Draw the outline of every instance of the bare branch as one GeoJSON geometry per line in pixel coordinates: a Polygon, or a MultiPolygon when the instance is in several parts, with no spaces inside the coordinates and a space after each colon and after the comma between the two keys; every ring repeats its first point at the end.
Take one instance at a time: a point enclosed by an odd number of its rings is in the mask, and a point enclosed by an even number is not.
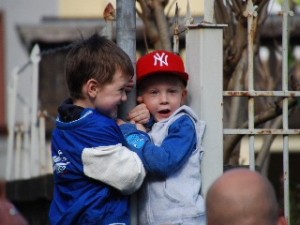
{"type": "Polygon", "coordinates": [[[154,14],[156,22],[157,27],[160,35],[159,35],[161,43],[163,49],[171,51],[172,50],[171,46],[170,39],[169,27],[167,22],[166,17],[164,14],[164,8],[161,2],[161,0],[153,0],[153,6],[154,14]]]}
{"type": "Polygon", "coordinates": [[[141,8],[141,12],[142,13],[138,14],[143,21],[145,29],[145,31],[150,42],[156,50],[157,49],[164,49],[171,50],[171,44],[170,31],[167,18],[164,12],[165,5],[169,2],[166,0],[154,0],[150,1],[144,0],[137,0],[139,3],[141,8]]]}

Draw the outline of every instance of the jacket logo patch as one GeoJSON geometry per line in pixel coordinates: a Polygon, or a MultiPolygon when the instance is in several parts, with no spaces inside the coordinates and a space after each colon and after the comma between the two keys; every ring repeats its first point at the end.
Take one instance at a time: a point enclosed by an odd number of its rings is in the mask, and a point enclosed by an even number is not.
{"type": "Polygon", "coordinates": [[[70,162],[69,161],[63,154],[61,150],[58,150],[58,155],[55,155],[52,157],[54,165],[53,163],[53,169],[56,173],[61,174],[63,174],[66,170],[67,166],[70,162]]]}
{"type": "Polygon", "coordinates": [[[127,137],[126,138],[126,139],[128,143],[129,144],[134,147],[138,149],[144,148],[143,147],[145,143],[145,140],[142,138],[137,134],[131,134],[127,137]]]}

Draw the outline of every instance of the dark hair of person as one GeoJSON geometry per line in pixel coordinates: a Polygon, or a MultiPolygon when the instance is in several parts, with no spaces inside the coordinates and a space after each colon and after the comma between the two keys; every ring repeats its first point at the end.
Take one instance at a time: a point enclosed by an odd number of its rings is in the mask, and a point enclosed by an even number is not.
{"type": "Polygon", "coordinates": [[[83,98],[82,93],[82,86],[90,79],[96,79],[101,85],[105,85],[111,83],[116,72],[119,70],[126,76],[131,77],[134,75],[134,69],[131,61],[128,55],[112,41],[103,36],[99,36],[98,34],[94,34],[86,40],[81,40],[73,43],[70,50],[67,55],[65,65],[66,80],[71,98],[76,99],[83,98]]]}

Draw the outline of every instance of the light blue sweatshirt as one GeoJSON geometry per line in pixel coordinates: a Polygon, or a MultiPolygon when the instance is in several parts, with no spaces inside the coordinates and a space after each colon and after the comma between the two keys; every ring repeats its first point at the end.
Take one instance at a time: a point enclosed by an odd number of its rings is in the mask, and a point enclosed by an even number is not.
{"type": "Polygon", "coordinates": [[[202,154],[202,149],[201,144],[205,126],[203,121],[200,121],[190,107],[186,106],[182,106],[168,119],[155,123],[148,135],[151,137],[152,143],[147,140],[143,141],[143,134],[129,129],[121,128],[129,144],[132,148],[141,158],[148,173],[146,178],[139,193],[138,203],[139,215],[139,225],[177,224],[186,225],[196,225],[205,224],[204,209],[204,202],[203,198],[200,194],[201,186],[201,180],[200,165],[202,154]]]}

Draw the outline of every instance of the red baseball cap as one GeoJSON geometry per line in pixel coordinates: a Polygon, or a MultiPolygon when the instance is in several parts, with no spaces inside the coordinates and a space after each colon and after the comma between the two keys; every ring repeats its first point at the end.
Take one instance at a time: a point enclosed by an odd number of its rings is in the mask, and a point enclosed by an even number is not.
{"type": "Polygon", "coordinates": [[[185,69],[183,61],[181,57],[175,53],[163,50],[156,50],[144,56],[143,56],[137,61],[136,68],[137,83],[138,83],[143,79],[151,75],[165,73],[178,75],[181,79],[182,78],[186,83],[189,77],[188,73],[185,72],[185,69]]]}

